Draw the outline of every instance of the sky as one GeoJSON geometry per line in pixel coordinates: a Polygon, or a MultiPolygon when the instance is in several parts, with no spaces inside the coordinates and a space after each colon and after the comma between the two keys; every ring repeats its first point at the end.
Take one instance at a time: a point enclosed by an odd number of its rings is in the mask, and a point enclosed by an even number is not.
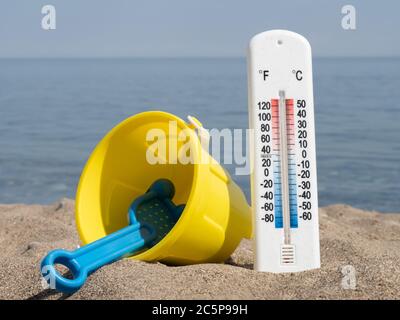
{"type": "Polygon", "coordinates": [[[0,4],[0,57],[244,57],[250,37],[260,32],[272,29],[287,29],[304,35],[312,45],[314,56],[326,57],[349,56],[400,56],[400,0],[349,0],[345,1],[331,0],[278,0],[274,1],[262,0],[141,0],[49,0],[45,1],[31,0],[2,0],[0,4]],[[56,12],[56,30],[46,31],[41,28],[42,15],[41,11],[42,7],[49,4],[54,5],[56,12]],[[356,30],[344,30],[341,23],[343,15],[340,10],[347,4],[353,5],[356,10],[356,30]]]}

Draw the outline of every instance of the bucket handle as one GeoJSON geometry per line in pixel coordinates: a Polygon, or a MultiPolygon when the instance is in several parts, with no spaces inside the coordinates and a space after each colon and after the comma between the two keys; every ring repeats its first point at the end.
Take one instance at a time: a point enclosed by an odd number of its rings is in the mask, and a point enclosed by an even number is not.
{"type": "Polygon", "coordinates": [[[208,130],[204,128],[202,124],[196,117],[190,115],[188,116],[187,116],[189,127],[194,130],[197,130],[197,135],[201,144],[202,145],[204,149],[208,150],[209,143],[210,139],[210,134],[208,130]]]}

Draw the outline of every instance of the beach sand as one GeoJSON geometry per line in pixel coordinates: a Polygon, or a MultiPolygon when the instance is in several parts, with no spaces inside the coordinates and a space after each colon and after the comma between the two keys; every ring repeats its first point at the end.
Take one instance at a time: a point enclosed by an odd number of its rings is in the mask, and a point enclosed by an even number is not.
{"type": "Polygon", "coordinates": [[[400,298],[400,214],[384,214],[359,210],[346,205],[336,205],[320,208],[321,258],[322,269],[292,274],[281,274],[259,273],[252,270],[252,250],[250,241],[244,240],[226,264],[205,264],[177,267],[166,266],[160,263],[148,263],[125,259],[104,267],[91,275],[82,289],[73,295],[64,295],[49,289],[42,289],[39,262],[49,250],[56,248],[75,249],[79,243],[74,221],[74,200],[63,199],[52,205],[0,205],[0,299],[387,299],[400,298]],[[342,285],[343,276],[342,268],[348,264],[355,268],[356,285],[354,289],[344,289],[342,285]]]}

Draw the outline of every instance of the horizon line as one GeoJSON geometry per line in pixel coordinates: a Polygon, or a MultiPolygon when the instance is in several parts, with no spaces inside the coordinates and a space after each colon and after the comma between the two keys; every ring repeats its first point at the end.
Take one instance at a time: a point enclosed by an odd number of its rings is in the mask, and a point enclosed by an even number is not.
{"type": "MultiPolygon", "coordinates": [[[[0,59],[58,59],[244,59],[247,57],[245,55],[239,56],[223,56],[217,55],[215,56],[0,56],[0,59]]],[[[313,58],[330,59],[334,58],[338,59],[345,58],[400,58],[400,55],[351,55],[343,56],[339,55],[335,56],[319,55],[314,55],[313,58]]]]}

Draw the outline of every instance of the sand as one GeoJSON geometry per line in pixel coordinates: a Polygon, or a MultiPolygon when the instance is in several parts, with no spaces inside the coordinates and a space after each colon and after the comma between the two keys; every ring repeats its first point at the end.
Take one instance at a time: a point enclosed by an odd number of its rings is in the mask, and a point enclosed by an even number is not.
{"type": "Polygon", "coordinates": [[[400,298],[400,214],[384,214],[359,210],[346,205],[336,205],[320,208],[321,256],[322,269],[292,274],[279,274],[259,273],[252,270],[252,255],[251,242],[245,239],[225,264],[205,264],[177,267],[166,266],[160,263],[148,263],[132,260],[122,260],[105,267],[92,274],[82,289],[73,295],[65,295],[49,289],[42,289],[39,267],[40,260],[50,250],[56,248],[75,249],[79,242],[74,223],[74,200],[63,199],[52,205],[0,205],[0,299],[396,299],[400,298]],[[341,268],[349,264],[355,268],[355,288],[342,287],[343,276],[341,268]]]}

